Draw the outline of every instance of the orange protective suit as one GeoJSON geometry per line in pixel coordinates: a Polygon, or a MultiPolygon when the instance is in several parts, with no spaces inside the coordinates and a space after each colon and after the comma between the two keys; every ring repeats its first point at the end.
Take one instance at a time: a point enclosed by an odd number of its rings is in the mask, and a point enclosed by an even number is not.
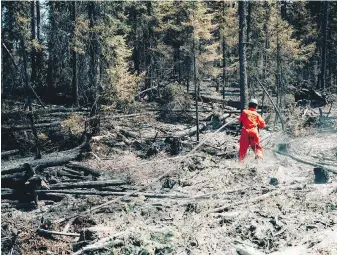
{"type": "Polygon", "coordinates": [[[261,116],[257,113],[255,108],[249,108],[248,110],[244,110],[239,118],[239,121],[243,126],[239,143],[240,144],[239,155],[239,161],[243,161],[246,155],[249,145],[253,149],[257,158],[262,158],[263,150],[260,144],[260,139],[258,133],[257,127],[261,128],[265,128],[265,123],[261,116]]]}

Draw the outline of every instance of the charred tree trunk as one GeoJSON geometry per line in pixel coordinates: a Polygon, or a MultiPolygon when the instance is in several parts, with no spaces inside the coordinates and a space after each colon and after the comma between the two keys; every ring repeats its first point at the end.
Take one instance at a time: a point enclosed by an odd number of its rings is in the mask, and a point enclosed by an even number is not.
{"type": "MultiPolygon", "coordinates": [[[[263,81],[267,80],[266,79],[267,67],[268,58],[267,51],[269,48],[269,35],[268,24],[270,17],[270,9],[268,3],[265,3],[264,6],[266,11],[265,16],[264,30],[266,35],[265,42],[265,46],[263,60],[264,61],[263,66],[263,81]]],[[[261,106],[261,116],[263,116],[264,106],[265,95],[265,91],[263,89],[262,101],[261,106]]]]}
{"type": "MultiPolygon", "coordinates": [[[[90,44],[89,52],[90,58],[90,69],[89,76],[92,98],[92,106],[90,114],[90,117],[93,117],[98,114],[99,110],[99,97],[100,77],[99,70],[100,72],[99,61],[99,45],[97,32],[94,31],[95,26],[97,25],[98,17],[97,3],[92,1],[88,5],[89,26],[90,30],[90,39],[91,37],[90,44]]],[[[91,118],[90,123],[91,133],[96,135],[99,131],[99,126],[100,118],[91,118]]]]}
{"type": "MultiPolygon", "coordinates": [[[[31,99],[31,95],[29,83],[28,82],[27,93],[28,96],[27,101],[27,105],[29,109],[29,111],[27,115],[28,120],[29,120],[34,137],[35,141],[36,151],[36,159],[40,159],[41,157],[40,146],[36,128],[35,129],[34,121],[32,105],[31,99]]],[[[34,86],[36,82],[36,50],[34,46],[33,46],[31,50],[31,85],[34,89],[34,86]]],[[[35,1],[31,1],[31,41],[36,40],[35,25],[35,1]]],[[[24,71],[28,73],[28,70],[24,71]]],[[[26,62],[25,59],[24,62],[26,62]]],[[[24,51],[25,53],[25,48],[24,51]]]]}
{"type": "Polygon", "coordinates": [[[327,36],[328,16],[328,8],[329,4],[328,1],[324,1],[323,4],[323,12],[322,29],[321,33],[323,38],[322,42],[321,59],[321,63],[320,82],[320,87],[321,89],[325,89],[326,87],[326,61],[327,41],[327,36]]]}
{"type": "MultiPolygon", "coordinates": [[[[71,58],[72,66],[72,95],[73,105],[77,106],[78,108],[79,104],[78,93],[78,88],[77,69],[77,54],[75,49],[73,47],[72,52],[72,60],[71,58]]],[[[72,12],[73,30],[73,41],[75,38],[76,20],[76,1],[72,2],[72,12]]]]}
{"type": "Polygon", "coordinates": [[[281,15],[282,19],[286,20],[287,18],[287,1],[281,1],[281,15]]]}
{"type": "MultiPolygon", "coordinates": [[[[33,44],[31,51],[31,84],[34,88],[35,87],[36,79],[36,50],[34,45],[33,44]]],[[[31,2],[31,39],[32,41],[36,40],[35,25],[35,0],[31,2]]]]}
{"type": "Polygon", "coordinates": [[[131,12],[133,15],[133,22],[134,40],[134,44],[132,57],[134,64],[134,68],[138,76],[140,73],[140,56],[138,36],[138,30],[137,32],[138,27],[137,12],[136,8],[133,8],[132,12],[131,12]]]}
{"type": "MultiPolygon", "coordinates": [[[[276,83],[277,101],[277,107],[280,108],[281,104],[282,93],[280,79],[280,51],[279,30],[279,21],[277,17],[276,36],[276,75],[276,83]]],[[[277,121],[278,116],[276,114],[275,116],[275,124],[277,121]]]]}
{"type": "MultiPolygon", "coordinates": [[[[223,60],[222,68],[223,66],[222,75],[223,82],[222,87],[222,96],[223,100],[225,99],[225,95],[226,79],[226,44],[224,34],[222,37],[222,56],[223,60]]],[[[225,2],[223,2],[222,10],[223,18],[225,15],[225,2]]],[[[223,25],[224,26],[224,23],[223,21],[223,25]]],[[[223,29],[225,28],[223,27],[223,29]]]]}
{"type": "MultiPolygon", "coordinates": [[[[42,81],[42,57],[43,59],[42,51],[40,48],[36,53],[36,70],[37,74],[36,76],[37,80],[36,82],[38,86],[39,87],[41,88],[43,86],[42,81]]],[[[40,0],[36,1],[36,37],[39,44],[41,44],[41,24],[40,19],[41,21],[40,6],[40,0]]]]}
{"type": "Polygon", "coordinates": [[[199,88],[198,75],[198,71],[196,67],[197,65],[196,60],[197,62],[197,56],[196,58],[197,52],[196,40],[197,39],[193,38],[193,47],[192,51],[193,57],[193,66],[194,76],[195,92],[194,90],[195,96],[196,115],[196,126],[197,128],[196,133],[197,137],[197,141],[199,141],[199,113],[198,104],[199,88]]]}
{"type": "MultiPolygon", "coordinates": [[[[252,46],[249,44],[251,27],[251,18],[252,8],[252,4],[249,0],[247,3],[247,14],[246,21],[247,25],[246,34],[246,46],[247,44],[249,46],[247,51],[247,45],[246,48],[246,57],[249,64],[248,67],[252,65],[252,60],[251,62],[252,54],[252,46]]],[[[246,69],[247,77],[247,88],[252,89],[251,86],[251,81],[249,75],[248,77],[248,72],[249,68],[246,69]]],[[[250,93],[254,95],[254,91],[250,91],[252,92],[250,93]]]]}
{"type": "MultiPolygon", "coordinates": [[[[153,63],[152,56],[150,52],[151,46],[152,48],[153,32],[152,25],[153,24],[149,23],[147,29],[148,33],[146,43],[146,66],[147,70],[146,77],[146,83],[145,85],[146,89],[151,87],[152,85],[153,67],[153,63]]],[[[152,14],[152,5],[151,1],[148,1],[147,3],[146,1],[147,13],[150,17],[152,14]]]]}
{"type": "Polygon", "coordinates": [[[48,59],[47,78],[47,84],[49,91],[53,91],[52,90],[54,87],[54,60],[55,62],[54,53],[54,43],[55,39],[54,38],[54,33],[51,31],[54,31],[56,29],[55,24],[55,16],[54,18],[55,12],[55,6],[56,2],[51,1],[49,2],[50,6],[49,10],[50,30],[50,38],[48,42],[48,53],[49,51],[48,59]]]}
{"type": "Polygon", "coordinates": [[[241,107],[241,111],[245,108],[247,107],[248,94],[247,75],[246,69],[247,64],[246,59],[246,18],[247,13],[246,2],[244,1],[240,1],[239,4],[239,50],[240,72],[240,91],[241,107]]]}

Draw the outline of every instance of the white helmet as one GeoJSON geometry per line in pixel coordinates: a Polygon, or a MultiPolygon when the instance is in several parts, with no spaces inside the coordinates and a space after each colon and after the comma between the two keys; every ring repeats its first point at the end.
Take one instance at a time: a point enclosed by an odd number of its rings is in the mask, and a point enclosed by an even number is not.
{"type": "Polygon", "coordinates": [[[253,104],[258,105],[258,100],[256,99],[251,99],[249,102],[249,104],[253,104]]]}

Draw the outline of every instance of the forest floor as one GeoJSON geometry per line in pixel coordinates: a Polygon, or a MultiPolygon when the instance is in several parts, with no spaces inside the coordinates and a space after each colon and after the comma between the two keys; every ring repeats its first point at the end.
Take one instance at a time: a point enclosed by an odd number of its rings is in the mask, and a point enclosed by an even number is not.
{"type": "MultiPolygon", "coordinates": [[[[127,180],[127,185],[120,190],[124,194],[144,188],[134,196],[67,195],[60,201],[41,200],[38,207],[20,208],[21,204],[2,199],[2,221],[1,225],[2,251],[6,254],[90,254],[81,249],[74,253],[74,244],[84,246],[109,236],[109,245],[96,246],[96,254],[261,254],[316,254],[337,254],[337,176],[330,172],[328,183],[315,185],[313,166],[299,162],[287,156],[278,154],[279,144],[287,144],[287,153],[307,161],[325,164],[332,169],[337,169],[337,128],[310,127],[286,134],[276,129],[260,130],[264,151],[264,159],[257,161],[250,150],[244,163],[239,163],[236,157],[239,137],[225,131],[216,133],[211,128],[200,134],[200,141],[205,142],[198,150],[192,151],[197,144],[194,136],[182,138],[183,151],[177,156],[170,156],[163,140],[167,135],[193,126],[193,115],[185,120],[168,121],[155,111],[145,111],[152,108],[147,103],[138,115],[125,116],[120,118],[109,112],[104,112],[100,135],[91,139],[91,153],[80,163],[102,173],[98,180],[127,180]],[[42,235],[37,232],[42,220],[48,223],[48,230],[81,234],[82,236],[42,235]],[[154,155],[145,155],[154,145],[157,149],[154,155]],[[109,202],[107,206],[89,212],[93,207],[109,202]],[[242,249],[249,253],[238,253],[242,249]],[[93,232],[95,237],[87,237],[93,232]],[[121,129],[124,135],[121,139],[121,129]]],[[[331,118],[337,118],[337,113],[335,105],[330,113],[331,118]]],[[[205,118],[210,113],[203,113],[201,119],[205,118]]],[[[303,110],[297,117],[303,116],[303,110]]],[[[53,166],[50,171],[58,168],[53,166]]]]}

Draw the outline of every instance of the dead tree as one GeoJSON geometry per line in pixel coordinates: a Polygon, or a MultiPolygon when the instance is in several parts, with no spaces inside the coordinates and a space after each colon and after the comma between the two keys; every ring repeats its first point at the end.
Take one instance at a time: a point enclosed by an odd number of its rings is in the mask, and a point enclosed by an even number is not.
{"type": "Polygon", "coordinates": [[[326,61],[327,41],[327,36],[328,16],[328,9],[329,5],[328,1],[324,1],[323,4],[323,10],[322,29],[321,33],[322,35],[323,39],[321,47],[321,64],[320,83],[320,87],[321,89],[325,89],[326,87],[326,61]]]}
{"type": "Polygon", "coordinates": [[[244,1],[239,1],[239,51],[240,73],[240,90],[241,108],[241,112],[247,106],[248,96],[247,74],[246,68],[247,64],[246,55],[246,35],[247,37],[246,30],[246,23],[247,9],[246,4],[248,4],[244,1]]]}
{"type": "MultiPolygon", "coordinates": [[[[100,53],[99,47],[98,36],[97,32],[95,31],[95,27],[98,22],[98,3],[91,1],[88,4],[89,27],[90,29],[90,48],[89,46],[90,65],[89,78],[91,86],[91,91],[93,91],[92,96],[92,109],[91,107],[90,117],[94,117],[94,116],[99,114],[99,109],[100,107],[99,102],[100,94],[99,96],[100,80],[100,61],[99,57],[100,53]]],[[[99,131],[99,124],[100,120],[98,116],[98,118],[92,118],[89,123],[90,123],[91,133],[96,135],[99,131]]]]}
{"type": "MultiPolygon", "coordinates": [[[[72,73],[73,71],[72,78],[72,94],[73,104],[77,107],[79,106],[78,91],[77,69],[77,53],[75,49],[73,47],[72,52],[72,60],[71,58],[72,66],[72,73]]],[[[72,2],[72,12],[73,30],[73,41],[75,38],[76,20],[76,1],[72,2]]]]}

